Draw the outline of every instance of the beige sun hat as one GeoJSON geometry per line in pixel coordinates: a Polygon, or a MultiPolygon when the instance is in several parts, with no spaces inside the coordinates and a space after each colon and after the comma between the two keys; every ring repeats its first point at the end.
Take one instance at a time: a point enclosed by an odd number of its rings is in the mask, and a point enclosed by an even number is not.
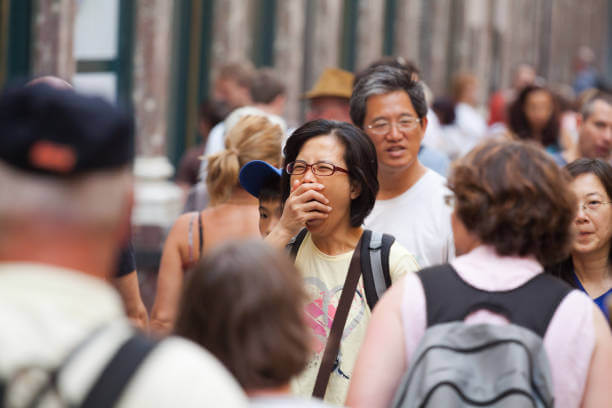
{"type": "Polygon", "coordinates": [[[354,79],[354,75],[350,72],[337,68],[325,68],[314,85],[303,97],[307,99],[311,99],[319,97],[337,97],[350,99],[352,92],[352,88],[354,79]]]}

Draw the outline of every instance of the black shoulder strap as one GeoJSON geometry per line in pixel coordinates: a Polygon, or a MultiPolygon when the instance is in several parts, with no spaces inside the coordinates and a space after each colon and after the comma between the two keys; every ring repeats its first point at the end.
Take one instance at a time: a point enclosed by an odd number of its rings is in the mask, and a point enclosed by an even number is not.
{"type": "Polygon", "coordinates": [[[81,404],[81,408],[96,408],[111,407],[115,405],[119,399],[123,391],[142,362],[153,349],[157,343],[141,334],[137,333],[128,339],[119,349],[105,368],[81,404]]]}
{"type": "Polygon", "coordinates": [[[307,233],[308,232],[306,228],[303,228],[297,235],[293,237],[287,245],[287,250],[288,248],[289,252],[290,259],[295,260],[296,257],[299,249],[307,233]]]}
{"type": "Polygon", "coordinates": [[[381,252],[382,250],[382,268],[384,276],[385,281],[387,285],[387,288],[391,286],[392,281],[391,280],[389,259],[390,257],[390,251],[391,247],[395,241],[395,238],[392,236],[387,234],[383,234],[381,252]]]}
{"type": "MultiPolygon", "coordinates": [[[[141,333],[136,332],[130,336],[114,355],[89,391],[87,396],[79,406],[84,408],[99,407],[110,407],[114,406],[131,377],[143,360],[155,346],[156,342],[147,338],[141,333]]],[[[53,389],[57,391],[57,381],[61,371],[71,363],[80,353],[84,349],[109,326],[105,324],[96,328],[74,347],[61,364],[49,373],[49,381],[34,393],[27,406],[32,407],[37,407],[48,392],[53,389]]],[[[0,381],[0,407],[4,406],[4,384],[0,381]]]]}
{"type": "Polygon", "coordinates": [[[427,314],[427,323],[428,327],[441,323],[464,320],[472,311],[484,309],[503,315],[510,321],[533,331],[542,337],[545,335],[548,325],[558,306],[572,288],[560,280],[544,273],[540,273],[520,287],[507,291],[497,291],[489,292],[475,288],[463,281],[451,265],[446,264],[427,268],[417,273],[425,291],[427,314]]]}
{"type": "MultiPolygon", "coordinates": [[[[32,394],[32,397],[27,406],[31,408],[38,407],[41,402],[50,391],[54,389],[57,393],[58,388],[57,384],[58,378],[63,369],[71,363],[80,352],[84,349],[111,325],[104,323],[93,330],[80,341],[72,349],[58,367],[49,372],[49,381],[32,394]]],[[[1,408],[4,405],[0,405],[1,408]]]]}
{"type": "Polygon", "coordinates": [[[366,300],[371,311],[379,299],[391,284],[391,280],[389,266],[389,260],[390,248],[395,239],[392,236],[368,230],[364,230],[361,251],[361,264],[366,300]]]}
{"type": "Polygon", "coordinates": [[[5,385],[4,381],[0,380],[0,407],[4,407],[5,405],[4,397],[5,393],[5,385]]]}

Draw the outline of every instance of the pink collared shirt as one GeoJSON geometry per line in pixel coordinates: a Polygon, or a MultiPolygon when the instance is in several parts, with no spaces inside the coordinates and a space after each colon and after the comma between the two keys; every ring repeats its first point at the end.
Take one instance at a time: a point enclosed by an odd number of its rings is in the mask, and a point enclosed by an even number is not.
{"type": "MultiPolygon", "coordinates": [[[[544,345],[550,362],[554,386],[556,407],[575,407],[580,405],[584,391],[591,358],[595,343],[595,332],[593,318],[593,303],[586,295],[575,289],[561,303],[552,318],[544,338],[544,345]]],[[[456,258],[451,264],[462,279],[474,287],[483,290],[492,291],[511,290],[523,284],[543,270],[542,266],[533,258],[499,256],[491,246],[479,246],[467,254],[456,258]]],[[[406,351],[407,365],[410,366],[411,358],[425,332],[427,322],[425,297],[422,285],[416,274],[408,274],[404,280],[404,295],[402,301],[402,317],[406,351]]],[[[468,323],[478,323],[507,324],[505,317],[482,309],[471,314],[464,320],[468,323]]]]}

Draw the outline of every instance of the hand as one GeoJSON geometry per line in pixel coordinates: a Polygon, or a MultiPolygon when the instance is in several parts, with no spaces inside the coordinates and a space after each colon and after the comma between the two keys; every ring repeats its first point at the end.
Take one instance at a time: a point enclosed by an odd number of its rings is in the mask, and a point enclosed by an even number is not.
{"type": "Polygon", "coordinates": [[[321,219],[326,219],[329,213],[332,209],[329,205],[329,200],[320,192],[326,187],[318,183],[302,182],[299,180],[295,180],[292,186],[291,193],[285,203],[282,215],[279,223],[286,232],[292,236],[296,234],[311,221],[321,219]]]}
{"type": "Polygon", "coordinates": [[[324,189],[324,185],[317,183],[301,183],[298,179],[293,183],[290,195],[286,201],[283,210],[280,220],[265,239],[268,244],[276,248],[283,249],[294,236],[311,221],[319,219],[326,219],[332,208],[326,204],[330,202],[320,191],[324,189]]]}

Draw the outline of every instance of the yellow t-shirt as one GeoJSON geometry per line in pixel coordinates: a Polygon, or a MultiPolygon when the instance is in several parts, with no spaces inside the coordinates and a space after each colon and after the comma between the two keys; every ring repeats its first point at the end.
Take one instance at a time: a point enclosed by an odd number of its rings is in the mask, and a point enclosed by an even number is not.
{"type": "MultiPolygon", "coordinates": [[[[305,370],[291,382],[293,393],[304,396],[311,396],[325,347],[353,253],[352,251],[332,256],[324,254],[314,244],[309,232],[302,243],[296,256],[295,263],[302,275],[307,293],[306,319],[313,332],[314,352],[305,370]]],[[[371,314],[364,292],[363,279],[360,278],[343,333],[338,358],[339,363],[331,374],[324,401],[340,405],[344,404],[350,380],[359,349],[363,341],[371,314]]],[[[395,241],[390,250],[389,259],[389,268],[392,282],[395,282],[408,272],[418,271],[419,267],[414,257],[395,241]]]]}

